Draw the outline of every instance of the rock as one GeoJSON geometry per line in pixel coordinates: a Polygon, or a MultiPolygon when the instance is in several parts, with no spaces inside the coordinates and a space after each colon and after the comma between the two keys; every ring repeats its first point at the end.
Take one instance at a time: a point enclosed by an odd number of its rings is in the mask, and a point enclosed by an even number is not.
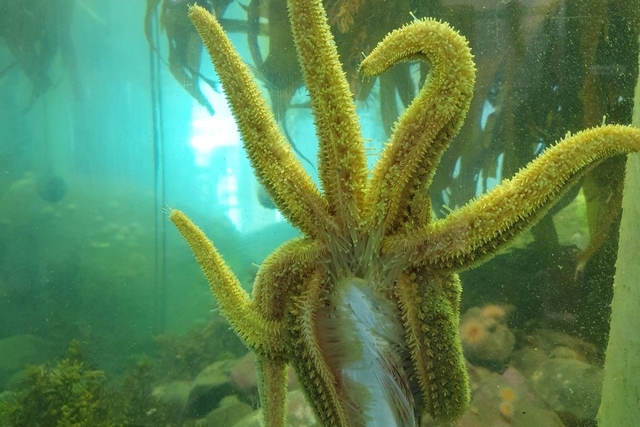
{"type": "Polygon", "coordinates": [[[595,419],[600,403],[603,375],[602,369],[598,367],[573,358],[555,358],[544,361],[532,377],[536,392],[541,396],[552,409],[558,413],[582,420],[595,419]]]}
{"type": "Polygon", "coordinates": [[[242,395],[242,391],[231,382],[230,375],[232,370],[236,363],[236,360],[225,360],[211,364],[198,374],[190,390],[186,404],[184,408],[186,416],[190,418],[200,418],[205,416],[212,410],[217,407],[222,399],[227,396],[236,395],[242,395]]]}
{"type": "MultiPolygon", "coordinates": [[[[523,427],[564,427],[563,423],[557,415],[546,406],[545,402],[531,391],[532,387],[530,382],[519,372],[515,368],[509,367],[502,375],[481,367],[468,366],[470,378],[472,400],[469,409],[463,417],[454,424],[455,427],[474,427],[481,426],[504,427],[514,426],[523,427]]],[[[442,425],[432,420],[426,420],[421,427],[433,427],[442,425]]]]}
{"type": "MultiPolygon", "coordinates": [[[[321,427],[317,421],[312,408],[307,402],[303,393],[299,390],[294,390],[287,393],[287,409],[285,427],[321,427]]],[[[265,427],[264,417],[261,409],[255,411],[238,422],[232,427],[265,427]]]]}
{"type": "Polygon", "coordinates": [[[539,347],[527,345],[514,351],[511,357],[510,363],[514,366],[527,377],[530,378],[543,362],[544,363],[549,357],[549,354],[546,350],[539,347]]]}
{"type": "Polygon", "coordinates": [[[515,346],[515,336],[506,323],[510,308],[492,304],[482,308],[476,307],[469,309],[462,318],[460,324],[460,334],[464,355],[472,362],[494,368],[501,368],[508,360],[515,346]]]}
{"type": "MultiPolygon", "coordinates": [[[[254,396],[257,403],[258,399],[257,378],[255,366],[255,354],[252,352],[248,352],[245,356],[239,359],[231,371],[231,381],[248,396],[254,396]]],[[[294,390],[299,388],[296,372],[292,367],[289,366],[287,378],[288,382],[287,387],[288,390],[294,390]]]]}
{"type": "Polygon", "coordinates": [[[232,426],[235,427],[265,427],[265,424],[263,415],[262,410],[257,410],[243,418],[232,426]]]}
{"type": "Polygon", "coordinates": [[[537,329],[530,334],[523,337],[520,348],[513,353],[509,361],[528,377],[531,378],[534,374],[544,362],[551,358],[559,358],[559,357],[576,359],[586,363],[593,363],[597,358],[597,352],[595,346],[577,337],[560,332],[547,329],[537,329]]]}
{"type": "Polygon", "coordinates": [[[208,427],[232,426],[244,417],[250,414],[254,411],[254,408],[247,404],[239,400],[235,397],[227,397],[221,402],[219,407],[213,410],[206,416],[205,425],[208,427]]]}
{"type": "Polygon", "coordinates": [[[169,404],[175,404],[183,408],[187,403],[192,385],[192,381],[172,381],[167,383],[154,387],[153,392],[153,396],[159,399],[161,402],[169,404]]]}
{"type": "Polygon", "coordinates": [[[41,199],[50,203],[56,203],[62,200],[66,194],[68,189],[65,180],[60,176],[52,172],[48,172],[37,179],[37,192],[41,199]]]}
{"type": "Polygon", "coordinates": [[[319,427],[320,425],[317,421],[312,407],[308,403],[302,391],[298,390],[288,392],[287,397],[287,404],[286,427],[319,427]]]}
{"type": "MultiPolygon", "coordinates": [[[[206,418],[206,425],[232,425],[242,417],[242,421],[251,424],[262,422],[260,417],[249,414],[258,404],[258,396],[253,353],[250,353],[240,359],[219,361],[209,365],[199,373],[194,381],[175,381],[160,385],[154,388],[154,396],[166,403],[178,403],[183,409],[185,416],[190,419],[197,419],[206,418]],[[226,406],[231,406],[236,409],[230,409],[226,406]]],[[[295,373],[292,369],[289,374],[289,390],[288,404],[291,409],[289,417],[291,427],[313,425],[308,419],[313,419],[313,411],[306,402],[302,393],[296,390],[298,385],[295,373]]]]}
{"type": "Polygon", "coordinates": [[[237,387],[246,392],[254,392],[257,396],[257,378],[255,366],[255,356],[253,352],[248,352],[245,356],[239,359],[232,369],[230,375],[231,381],[235,383],[237,387]]]}

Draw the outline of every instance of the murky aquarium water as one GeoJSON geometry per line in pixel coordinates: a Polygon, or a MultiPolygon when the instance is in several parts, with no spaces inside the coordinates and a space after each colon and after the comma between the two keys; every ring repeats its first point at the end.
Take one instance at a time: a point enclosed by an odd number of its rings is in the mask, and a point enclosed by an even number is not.
{"type": "Polygon", "coordinates": [[[6,427],[209,426],[300,426],[631,427],[640,425],[640,160],[634,152],[640,151],[640,98],[637,94],[640,0],[307,0],[45,0],[0,0],[0,425],[6,427]]]}

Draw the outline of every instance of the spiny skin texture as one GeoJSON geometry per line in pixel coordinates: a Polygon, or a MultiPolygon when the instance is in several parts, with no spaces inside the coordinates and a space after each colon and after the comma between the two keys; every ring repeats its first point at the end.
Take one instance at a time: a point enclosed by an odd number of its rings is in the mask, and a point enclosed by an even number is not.
{"type": "MultiPolygon", "coordinates": [[[[404,336],[396,337],[400,354],[408,363],[416,420],[425,412],[439,420],[452,421],[462,415],[469,403],[469,387],[458,333],[460,285],[457,273],[487,260],[524,230],[531,226],[590,165],[611,155],[640,150],[640,131],[626,126],[604,126],[568,136],[509,180],[441,220],[432,221],[428,189],[442,154],[463,123],[473,91],[475,68],[466,40],[447,25],[433,20],[418,20],[388,35],[362,63],[361,70],[367,77],[381,73],[401,60],[426,58],[432,65],[430,75],[420,93],[400,118],[369,179],[363,142],[354,106],[320,0],[289,0],[290,20],[315,120],[319,144],[319,171],[322,193],[313,183],[291,151],[250,74],[214,17],[196,5],[188,13],[204,42],[219,75],[256,174],[285,217],[305,235],[274,250],[261,266],[250,298],[206,236],[180,211],[171,211],[171,219],[188,242],[232,328],[256,354],[260,394],[267,426],[284,426],[287,365],[293,365],[319,420],[325,426],[358,427],[367,425],[371,412],[366,393],[357,393],[345,386],[342,370],[326,345],[327,335],[322,325],[330,325],[347,283],[364,283],[396,307],[404,336]]],[[[345,359],[361,357],[357,347],[345,359]]]]}

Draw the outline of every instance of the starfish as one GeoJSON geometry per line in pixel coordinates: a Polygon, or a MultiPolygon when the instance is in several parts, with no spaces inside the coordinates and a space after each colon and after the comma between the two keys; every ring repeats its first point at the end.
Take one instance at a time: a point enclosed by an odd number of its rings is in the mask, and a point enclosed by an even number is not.
{"type": "Polygon", "coordinates": [[[432,66],[428,79],[397,123],[373,171],[367,171],[364,142],[354,104],[320,0],[289,0],[290,20],[316,126],[319,148],[319,189],[296,158],[277,125],[252,76],[215,18],[198,5],[190,8],[189,15],[204,42],[218,74],[239,127],[247,154],[258,178],[287,220],[301,231],[303,236],[280,245],[261,265],[250,297],[205,234],[178,209],[169,215],[193,251],[230,326],[255,353],[261,402],[267,426],[284,426],[287,366],[293,366],[316,416],[323,426],[416,426],[425,412],[440,421],[453,421],[465,412],[471,396],[458,332],[461,285],[457,273],[487,260],[542,216],[560,195],[595,163],[611,155],[640,150],[640,130],[624,126],[602,126],[566,136],[513,177],[442,219],[433,219],[427,191],[442,154],[463,123],[475,84],[475,66],[466,40],[447,24],[430,19],[417,20],[387,35],[361,64],[363,75],[376,76],[403,59],[427,59],[432,66]]]}

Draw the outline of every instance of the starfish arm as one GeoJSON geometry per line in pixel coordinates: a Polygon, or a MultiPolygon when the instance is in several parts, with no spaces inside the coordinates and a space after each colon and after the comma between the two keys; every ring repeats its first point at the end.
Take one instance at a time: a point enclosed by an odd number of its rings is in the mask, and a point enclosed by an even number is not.
{"type": "Polygon", "coordinates": [[[315,267],[314,263],[318,258],[320,251],[316,242],[306,238],[299,238],[284,243],[267,257],[261,265],[254,282],[252,298],[257,309],[266,319],[279,320],[284,317],[287,300],[293,295],[299,295],[303,280],[309,276],[315,267]]]}
{"type": "Polygon", "coordinates": [[[256,354],[256,371],[258,379],[258,388],[260,401],[263,411],[265,425],[271,427],[285,427],[286,404],[287,384],[287,366],[284,360],[280,358],[271,358],[267,356],[256,354]]]}
{"type": "Polygon", "coordinates": [[[394,289],[399,303],[405,328],[405,337],[419,386],[422,394],[424,408],[438,421],[449,421],[457,419],[464,413],[470,400],[469,383],[458,332],[459,314],[459,303],[461,288],[457,274],[434,275],[416,270],[416,274],[403,274],[399,279],[394,289]],[[429,283],[417,283],[419,277],[429,277],[429,283]]]}
{"type": "Polygon", "coordinates": [[[347,409],[337,388],[337,381],[321,349],[319,334],[325,332],[317,325],[318,317],[318,312],[326,303],[323,297],[323,278],[320,272],[315,272],[309,278],[304,291],[291,305],[291,313],[285,320],[287,324],[286,329],[289,335],[290,361],[298,374],[298,378],[308,397],[308,402],[312,405],[321,425],[337,427],[349,427],[347,409]]]}
{"type": "Polygon", "coordinates": [[[355,225],[364,200],[364,189],[367,177],[366,158],[364,152],[364,144],[353,98],[339,60],[337,50],[327,22],[324,9],[320,0],[289,0],[289,13],[294,38],[303,73],[305,84],[310,96],[319,144],[319,175],[330,210],[344,226],[355,225]]]}
{"type": "Polygon", "coordinates": [[[205,235],[185,214],[178,210],[171,210],[170,218],[191,248],[208,281],[212,292],[217,298],[221,311],[228,320],[233,330],[251,349],[274,353],[283,352],[278,346],[283,334],[283,327],[282,323],[265,319],[256,312],[247,293],[242,288],[237,278],[226,264],[211,242],[205,235]]]}
{"type": "Polygon", "coordinates": [[[408,262],[415,265],[430,265],[437,269],[465,269],[487,260],[524,230],[528,228],[558,200],[559,196],[587,170],[589,166],[612,155],[640,151],[640,129],[617,125],[610,125],[582,131],[572,136],[568,135],[559,143],[547,150],[518,173],[514,177],[439,221],[417,233],[394,236],[385,243],[386,250],[397,251],[408,255],[408,262]]]}
{"type": "Polygon", "coordinates": [[[419,93],[396,124],[388,144],[375,168],[367,190],[365,208],[370,221],[374,224],[384,221],[384,232],[395,232],[401,223],[416,212],[407,212],[417,191],[426,187],[431,179],[442,154],[461,127],[469,107],[475,81],[475,68],[467,40],[447,24],[430,19],[416,21],[390,33],[361,64],[361,72],[366,76],[378,75],[400,61],[411,59],[427,59],[431,64],[430,75],[419,93]]]}
{"type": "Polygon", "coordinates": [[[258,178],[281,211],[290,223],[309,235],[316,236],[320,230],[330,228],[327,205],[312,180],[294,154],[280,131],[274,118],[250,73],[216,19],[205,9],[199,6],[192,6],[189,10],[189,16],[203,41],[221,81],[244,142],[245,149],[258,178]]]}

